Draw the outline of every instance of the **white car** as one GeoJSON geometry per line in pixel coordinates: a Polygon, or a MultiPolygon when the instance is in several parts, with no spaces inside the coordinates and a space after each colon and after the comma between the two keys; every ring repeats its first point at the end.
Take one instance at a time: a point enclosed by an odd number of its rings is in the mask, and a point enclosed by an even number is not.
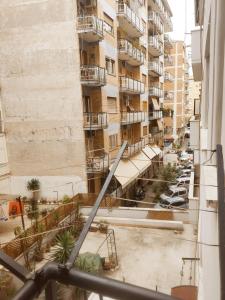
{"type": "Polygon", "coordinates": [[[190,177],[180,177],[176,179],[177,184],[175,185],[179,187],[180,186],[188,186],[190,183],[190,177]]]}
{"type": "Polygon", "coordinates": [[[180,197],[172,197],[174,198],[165,199],[167,200],[162,200],[155,205],[155,208],[161,209],[160,208],[170,209],[170,208],[174,209],[175,207],[184,208],[188,208],[188,205],[186,200],[180,197]]]}
{"type": "Polygon", "coordinates": [[[169,191],[167,191],[167,192],[160,195],[160,199],[162,200],[166,200],[176,197],[180,197],[184,199],[187,199],[188,195],[188,192],[186,188],[184,187],[169,186],[169,191]]]}

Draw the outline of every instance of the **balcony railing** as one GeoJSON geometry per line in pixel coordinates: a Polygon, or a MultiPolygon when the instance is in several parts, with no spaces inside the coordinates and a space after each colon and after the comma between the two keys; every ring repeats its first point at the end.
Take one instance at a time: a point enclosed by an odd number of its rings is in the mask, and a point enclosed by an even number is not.
{"type": "Polygon", "coordinates": [[[161,17],[164,22],[164,32],[172,32],[173,30],[173,24],[171,20],[171,18],[168,13],[167,10],[163,9],[165,10],[159,14],[161,14],[161,17]]]}
{"type": "Polygon", "coordinates": [[[148,66],[148,70],[150,74],[150,75],[155,76],[162,76],[163,74],[163,68],[159,62],[149,62],[148,66]]]}
{"type": "Polygon", "coordinates": [[[150,24],[149,25],[151,24],[156,31],[160,34],[164,33],[163,32],[163,25],[161,21],[161,19],[158,13],[154,12],[155,11],[150,11],[148,15],[148,20],[150,24]]]}
{"type": "Polygon", "coordinates": [[[101,152],[103,153],[97,153],[100,151],[95,151],[91,152],[91,151],[88,153],[86,166],[87,172],[88,173],[98,173],[106,171],[109,167],[109,156],[107,153],[101,152]]]}
{"type": "Polygon", "coordinates": [[[165,72],[164,76],[164,80],[167,81],[173,82],[174,81],[174,77],[171,73],[167,72],[165,72]]]}
{"type": "Polygon", "coordinates": [[[104,86],[106,83],[106,75],[105,68],[100,67],[98,66],[84,65],[82,66],[81,67],[81,83],[82,85],[93,86],[104,86]]]}
{"type": "Polygon", "coordinates": [[[150,36],[149,39],[148,44],[149,42],[149,46],[148,48],[149,52],[152,56],[157,57],[163,54],[163,46],[160,40],[157,36],[150,36]]]}
{"type": "Polygon", "coordinates": [[[144,122],[146,117],[146,113],[141,111],[127,112],[122,111],[121,114],[121,122],[123,125],[137,123],[144,122]]]}
{"type": "Polygon", "coordinates": [[[119,23],[121,28],[128,33],[129,36],[134,37],[139,37],[143,35],[145,30],[144,31],[144,26],[142,21],[137,15],[127,4],[123,3],[118,3],[118,12],[117,14],[119,19],[119,23]]]}
{"type": "Polygon", "coordinates": [[[131,78],[124,76],[120,76],[120,92],[128,93],[133,94],[143,94],[145,92],[145,88],[144,83],[140,82],[142,81],[135,80],[131,78]]]}
{"type": "Polygon", "coordinates": [[[152,110],[154,111],[150,111],[149,114],[149,120],[151,121],[152,120],[161,119],[163,116],[163,114],[161,110],[152,110]]]}
{"type": "Polygon", "coordinates": [[[148,4],[152,7],[153,10],[158,12],[160,13],[164,12],[164,4],[163,6],[162,0],[148,0],[148,4]]]}
{"type": "Polygon", "coordinates": [[[143,64],[144,62],[144,54],[142,51],[135,47],[128,41],[124,39],[120,39],[118,43],[119,55],[119,59],[126,61],[131,65],[135,66],[139,66],[143,64]]]}
{"type": "Polygon", "coordinates": [[[164,37],[164,43],[165,47],[171,49],[173,47],[173,43],[172,40],[168,34],[165,34],[164,37]]]}
{"type": "Polygon", "coordinates": [[[129,144],[129,141],[128,144],[123,154],[123,158],[128,158],[134,155],[142,150],[146,145],[145,139],[139,139],[141,140],[137,142],[132,144],[129,144]]]}
{"type": "Polygon", "coordinates": [[[149,96],[154,97],[154,96],[159,98],[163,98],[163,91],[162,89],[158,87],[152,86],[151,88],[150,86],[149,92],[149,96]]]}
{"type": "Polygon", "coordinates": [[[173,66],[174,62],[173,57],[170,55],[166,55],[165,54],[164,59],[165,66],[173,66]]]}
{"type": "Polygon", "coordinates": [[[103,20],[99,19],[95,16],[81,16],[77,18],[77,30],[79,34],[82,39],[88,42],[95,42],[103,39],[104,35],[104,31],[103,20]]]}
{"type": "Polygon", "coordinates": [[[93,130],[102,129],[107,127],[107,113],[103,112],[98,113],[92,112],[87,112],[89,113],[84,113],[84,129],[89,130],[93,130]]]}
{"type": "Polygon", "coordinates": [[[163,132],[158,130],[158,128],[156,129],[159,131],[154,131],[153,129],[153,132],[150,131],[149,143],[152,144],[157,144],[159,145],[164,143],[163,136],[164,138],[164,134],[163,132]]]}
{"type": "Polygon", "coordinates": [[[174,91],[165,91],[164,94],[164,100],[168,100],[172,101],[174,98],[174,91]]]}

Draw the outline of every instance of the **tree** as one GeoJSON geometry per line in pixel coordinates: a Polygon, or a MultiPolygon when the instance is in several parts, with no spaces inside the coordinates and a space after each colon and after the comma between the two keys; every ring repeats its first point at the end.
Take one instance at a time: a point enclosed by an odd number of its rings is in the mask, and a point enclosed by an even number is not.
{"type": "Polygon", "coordinates": [[[34,178],[32,179],[31,180],[27,182],[27,189],[28,191],[32,191],[33,195],[33,198],[37,200],[38,195],[40,190],[40,181],[38,179],[34,178]]]}
{"type": "Polygon", "coordinates": [[[27,189],[30,191],[32,191],[32,199],[30,200],[28,212],[28,218],[32,219],[31,220],[35,219],[36,223],[39,216],[39,209],[37,201],[38,201],[38,197],[40,189],[40,182],[38,179],[34,178],[29,181],[28,181],[27,185],[27,189]]]}
{"type": "Polygon", "coordinates": [[[64,232],[57,235],[56,238],[56,243],[55,250],[52,256],[53,260],[61,264],[65,264],[68,259],[70,255],[72,249],[74,245],[74,239],[70,231],[64,231],[64,232]]]}

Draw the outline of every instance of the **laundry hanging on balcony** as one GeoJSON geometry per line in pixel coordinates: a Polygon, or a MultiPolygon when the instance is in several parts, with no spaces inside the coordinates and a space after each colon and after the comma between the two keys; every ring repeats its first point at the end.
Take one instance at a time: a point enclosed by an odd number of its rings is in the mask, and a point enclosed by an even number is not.
{"type": "Polygon", "coordinates": [[[0,221],[7,221],[8,219],[8,217],[7,217],[4,209],[1,203],[0,206],[0,221]]]}
{"type": "Polygon", "coordinates": [[[15,200],[11,200],[10,202],[9,200],[9,206],[8,211],[9,209],[9,216],[14,217],[15,217],[22,214],[23,210],[24,210],[23,205],[23,203],[21,203],[22,211],[21,210],[19,201],[15,200]]]}

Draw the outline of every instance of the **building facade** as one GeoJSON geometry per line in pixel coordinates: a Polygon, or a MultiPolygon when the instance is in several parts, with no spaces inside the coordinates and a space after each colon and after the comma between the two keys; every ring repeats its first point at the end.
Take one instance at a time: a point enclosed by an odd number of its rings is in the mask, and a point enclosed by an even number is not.
{"type": "Polygon", "coordinates": [[[37,176],[40,180],[44,194],[50,197],[55,189],[62,195],[86,191],[97,193],[123,141],[128,140],[128,146],[124,155],[126,160],[138,153],[149,143],[163,146],[163,118],[162,111],[164,95],[164,33],[172,31],[171,12],[167,0],[147,1],[84,0],[72,1],[32,1],[28,3],[21,0],[10,3],[5,2],[1,4],[0,38],[1,42],[0,54],[2,65],[0,76],[2,111],[2,117],[6,141],[6,158],[8,154],[10,171],[4,172],[9,174],[9,192],[26,193],[26,181],[37,176]]]}
{"type": "Polygon", "coordinates": [[[168,45],[168,50],[165,57],[165,84],[164,117],[165,135],[164,137],[165,145],[169,145],[174,142],[175,143],[180,144],[184,136],[184,130],[187,121],[186,116],[186,110],[189,80],[188,67],[186,56],[186,47],[183,41],[170,41],[169,37],[165,37],[168,45]]]}

